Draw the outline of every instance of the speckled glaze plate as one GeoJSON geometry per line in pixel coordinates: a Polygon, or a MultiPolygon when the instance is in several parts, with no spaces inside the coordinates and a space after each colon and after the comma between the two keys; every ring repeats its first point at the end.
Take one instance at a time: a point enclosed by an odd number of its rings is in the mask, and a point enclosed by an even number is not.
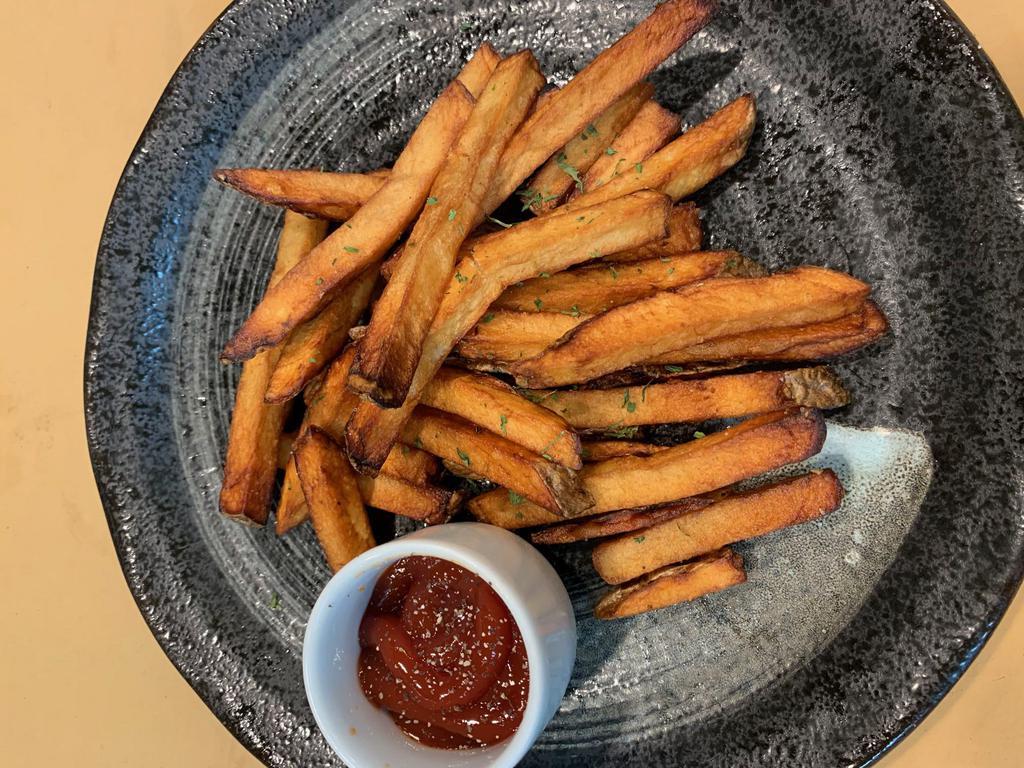
{"type": "MultiPolygon", "coordinates": [[[[534,766],[849,766],[869,764],[917,724],[953,684],[989,636],[1018,586],[1024,566],[1024,123],[988,60],[946,7],[922,0],[726,1],[715,21],[653,77],[659,98],[691,124],[742,91],[755,94],[761,116],[747,159],[699,195],[713,247],[734,247],[774,268],[806,262],[834,266],[869,281],[893,325],[888,339],[837,365],[856,401],[834,417],[825,451],[816,461],[839,469],[850,491],[842,509],[826,520],[744,545],[751,582],[719,596],[622,622],[598,623],[590,613],[598,585],[583,548],[547,550],[573,594],[580,624],[579,661],[563,707],[524,764],[534,766]]],[[[218,164],[364,169],[389,163],[426,105],[478,43],[490,39],[502,50],[531,46],[553,80],[562,81],[650,10],[649,2],[246,0],[233,4],[202,38],[174,77],[129,161],[112,204],[99,250],[86,357],[86,414],[93,464],[117,550],[140,609],[171,660],[233,733],[268,765],[337,765],[305,703],[299,664],[306,614],[329,575],[308,529],[284,537],[226,522],[215,509],[236,369],[219,365],[216,354],[256,300],[269,271],[280,214],[218,187],[209,176],[218,164]]]]}

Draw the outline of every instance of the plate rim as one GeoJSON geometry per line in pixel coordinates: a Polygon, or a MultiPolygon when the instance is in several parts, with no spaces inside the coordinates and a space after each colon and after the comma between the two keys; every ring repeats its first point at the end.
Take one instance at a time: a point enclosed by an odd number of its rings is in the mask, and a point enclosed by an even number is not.
{"type": "MultiPolygon", "coordinates": [[[[272,752],[254,743],[238,721],[215,709],[186,670],[186,651],[175,649],[173,639],[161,637],[162,626],[145,609],[146,589],[140,578],[132,575],[127,566],[128,545],[118,528],[114,510],[123,508],[113,488],[108,487],[111,472],[100,437],[95,433],[97,376],[90,369],[90,362],[102,344],[99,319],[104,301],[97,278],[102,269],[112,258],[110,248],[115,210],[131,177],[132,170],[163,117],[168,97],[187,84],[187,78],[226,20],[260,2],[256,0],[232,0],[208,25],[177,66],[160,94],[121,171],[105,215],[93,269],[83,363],[83,391],[84,421],[90,463],[120,569],[133,600],[149,631],[167,658],[203,704],[248,752],[265,765],[271,765],[272,752]]],[[[1024,581],[1024,554],[1023,550],[1015,564],[1010,580],[994,591],[1000,598],[979,640],[950,661],[949,668],[933,678],[940,685],[935,695],[916,708],[903,727],[881,735],[888,739],[878,750],[866,745],[856,752],[856,765],[861,768],[873,765],[887,755],[925,720],[945,698],[982,651],[1000,625],[1024,581]]],[[[973,66],[980,76],[980,82],[990,83],[1001,116],[1015,118],[1016,142],[1024,148],[1024,104],[1017,103],[996,66],[971,30],[945,0],[910,0],[913,4],[930,6],[936,13],[935,23],[947,22],[962,44],[969,48],[973,66]]],[[[351,5],[343,0],[337,7],[339,13],[351,5]]],[[[1013,131],[1011,127],[1003,129],[1001,133],[1013,131]]]]}

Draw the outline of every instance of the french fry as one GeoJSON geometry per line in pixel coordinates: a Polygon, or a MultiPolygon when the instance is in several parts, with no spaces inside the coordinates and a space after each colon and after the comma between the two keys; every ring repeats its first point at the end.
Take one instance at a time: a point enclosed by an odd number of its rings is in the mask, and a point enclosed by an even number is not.
{"type": "Polygon", "coordinates": [[[406,145],[384,185],[350,219],[307,255],[269,290],[223,351],[222,358],[229,360],[246,360],[261,350],[279,343],[298,325],[314,316],[356,277],[378,263],[421,210],[433,181],[474,105],[472,97],[461,83],[455,81],[436,99],[406,145]]]}
{"type": "Polygon", "coordinates": [[[528,111],[545,80],[531,52],[524,51],[507,58],[498,65],[431,188],[427,204],[403,248],[403,254],[375,306],[365,335],[358,346],[355,364],[348,385],[386,408],[402,404],[420,359],[422,345],[442,299],[459,250],[481,212],[481,206],[505,146],[528,111]]]}
{"type": "Polygon", "coordinates": [[[627,456],[649,456],[667,449],[668,446],[657,445],[635,441],[614,439],[612,440],[588,440],[582,443],[582,455],[585,462],[594,463],[609,459],[627,456]]]}
{"type": "MultiPolygon", "coordinates": [[[[707,493],[780,467],[806,459],[820,451],[825,435],[825,424],[819,412],[802,409],[754,417],[722,431],[670,448],[647,457],[623,457],[584,466],[580,473],[583,486],[594,498],[594,505],[587,511],[589,515],[662,503],[707,493]]],[[[468,503],[469,510],[478,520],[511,529],[561,522],[556,515],[504,490],[480,494],[468,503]]]]}
{"type": "Polygon", "coordinates": [[[771,371],[725,375],[703,379],[676,380],[637,387],[549,392],[543,390],[527,392],[527,396],[556,413],[577,429],[594,430],[614,427],[693,422],[742,417],[802,406],[824,409],[838,408],[849,403],[849,395],[838,378],[825,366],[785,371],[771,371]]]}
{"type": "MultiPolygon", "coordinates": [[[[621,170],[630,168],[646,160],[680,132],[680,117],[653,101],[648,101],[609,146],[611,150],[597,159],[584,176],[583,190],[593,190],[607,183],[618,176],[621,170]]],[[[578,196],[581,190],[570,191],[570,199],[578,196]]]]}
{"type": "Polygon", "coordinates": [[[307,215],[341,222],[352,217],[384,184],[387,178],[387,171],[379,175],[325,172],[316,170],[278,170],[255,168],[227,168],[216,170],[213,175],[216,180],[264,203],[282,207],[307,215]]]}
{"type": "Polygon", "coordinates": [[[505,383],[492,377],[448,367],[441,367],[428,385],[421,399],[422,404],[463,418],[511,441],[538,455],[550,457],[550,460],[571,469],[580,469],[582,465],[579,437],[562,419],[543,407],[525,398],[505,383]]]}
{"type": "Polygon", "coordinates": [[[577,515],[590,506],[590,498],[581,489],[575,472],[530,452],[514,443],[455,416],[420,405],[402,429],[402,439],[452,463],[459,462],[475,474],[511,489],[543,508],[561,517],[577,515]]]}
{"type": "Polygon", "coordinates": [[[596,314],[652,295],[660,291],[675,289],[694,282],[719,276],[733,274],[747,263],[738,253],[731,251],[700,251],[622,264],[589,264],[578,269],[532,279],[506,290],[493,305],[492,309],[534,312],[539,306],[546,312],[596,314]]]}
{"type": "Polygon", "coordinates": [[[266,402],[283,402],[295,396],[333,360],[348,343],[348,332],[368,306],[378,275],[377,267],[372,267],[348,286],[317,315],[296,328],[284,343],[265,395],[266,402]]]}
{"type": "Polygon", "coordinates": [[[629,124],[640,109],[653,95],[653,86],[645,81],[635,85],[601,114],[579,134],[575,136],[540,168],[528,184],[529,192],[524,198],[536,215],[556,208],[571,189],[584,187],[582,176],[605,152],[616,136],[629,124]]]}
{"type": "Polygon", "coordinates": [[[349,457],[360,471],[373,474],[379,468],[423,391],[459,339],[483,317],[489,305],[510,285],[536,276],[543,271],[558,272],[592,258],[594,253],[628,249],[664,236],[669,208],[667,198],[657,193],[643,191],[573,215],[564,215],[558,211],[479,239],[459,263],[425,342],[421,359],[405,402],[400,408],[383,409],[365,401],[358,406],[347,428],[346,438],[349,457]]]}
{"type": "Polygon", "coordinates": [[[420,521],[430,525],[442,524],[448,521],[461,506],[464,494],[460,491],[455,492],[431,485],[422,485],[410,482],[382,471],[377,477],[357,475],[357,481],[361,494],[367,505],[396,515],[420,521]]]}
{"type": "Polygon", "coordinates": [[[455,349],[458,356],[464,360],[477,361],[483,360],[507,364],[541,355],[560,338],[573,330],[592,316],[581,313],[496,310],[488,312],[459,342],[455,349]]]}
{"type": "Polygon", "coordinates": [[[707,24],[716,6],[714,0],[669,0],[660,5],[645,19],[615,43],[601,52],[562,88],[547,99],[519,130],[507,146],[485,210],[492,211],[512,194],[528,176],[631,88],[643,80],[662,62],[707,24]]]}
{"type": "Polygon", "coordinates": [[[304,495],[309,507],[315,532],[332,571],[336,572],[349,561],[376,545],[369,523],[355,475],[341,448],[323,431],[313,427],[304,432],[296,441],[293,454],[304,495]]]}
{"type": "MultiPolygon", "coordinates": [[[[670,257],[700,250],[703,239],[703,231],[698,208],[693,202],[686,202],[675,205],[669,220],[669,230],[667,238],[637,248],[602,257],[605,262],[622,263],[645,260],[653,258],[670,257]]],[[[729,273],[744,276],[762,276],[765,270],[751,260],[744,259],[729,273]],[[747,272],[742,272],[740,268],[745,268],[747,272]]]]}
{"type": "Polygon", "coordinates": [[[490,42],[484,42],[476,51],[460,72],[457,78],[475,99],[480,97],[488,81],[502,59],[490,42]]]}
{"type": "Polygon", "coordinates": [[[689,563],[675,566],[653,573],[633,584],[611,590],[595,606],[594,614],[596,618],[606,620],[622,618],[692,600],[744,583],[746,576],[741,556],[730,550],[724,549],[689,563]]]}
{"type": "Polygon", "coordinates": [[[763,329],[706,342],[652,357],[645,364],[683,366],[701,362],[800,361],[824,359],[855,350],[884,335],[888,327],[886,319],[873,301],[867,301],[862,307],[849,314],[834,320],[789,327],[763,329]]]}
{"type": "Polygon", "coordinates": [[[705,497],[695,497],[682,500],[669,504],[637,509],[621,510],[545,527],[531,534],[531,540],[536,544],[565,544],[646,529],[666,521],[700,510],[712,503],[712,499],[705,497]]]}
{"type": "Polygon", "coordinates": [[[608,200],[639,189],[653,189],[664,192],[676,201],[697,191],[736,163],[744,156],[755,124],[756,112],[753,97],[746,95],[737,99],[654,154],[646,161],[622,170],[613,180],[591,191],[587,191],[567,203],[565,208],[570,210],[599,201],[608,200]]]}
{"type": "MultiPolygon", "coordinates": [[[[288,409],[284,404],[269,405],[263,401],[267,385],[277,362],[279,350],[273,349],[259,355],[244,365],[238,384],[229,432],[222,487],[219,500],[220,510],[229,517],[259,525],[265,524],[268,516],[270,499],[276,477],[278,444],[288,409]]],[[[283,275],[323,238],[326,227],[325,222],[310,220],[298,213],[286,212],[278,246],[275,264],[269,282],[271,286],[281,280],[283,275]]]]}
{"type": "Polygon", "coordinates": [[[832,320],[853,312],[862,305],[871,289],[865,283],[845,274],[815,267],[803,267],[762,278],[719,278],[690,285],[673,292],[663,292],[604,313],[582,324],[538,357],[519,362],[510,368],[520,385],[532,387],[560,386],[585,381],[643,362],[657,355],[707,341],[751,331],[832,320]]]}
{"type": "Polygon", "coordinates": [[[758,537],[791,526],[817,519],[837,509],[843,499],[843,488],[833,471],[825,470],[786,479],[748,491],[726,495],[705,507],[656,524],[636,536],[624,535],[598,544],[593,551],[594,567],[602,578],[613,584],[623,583],[673,563],[682,562],[736,542],[758,537]]]}

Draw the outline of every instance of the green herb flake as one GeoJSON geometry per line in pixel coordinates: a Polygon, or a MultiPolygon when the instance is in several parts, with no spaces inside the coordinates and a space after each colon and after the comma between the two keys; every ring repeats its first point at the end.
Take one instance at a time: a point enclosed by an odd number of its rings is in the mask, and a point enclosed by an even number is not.
{"type": "Polygon", "coordinates": [[[541,193],[528,188],[518,191],[517,195],[523,203],[521,211],[526,211],[542,201],[542,197],[541,193]]]}
{"type": "Polygon", "coordinates": [[[460,460],[468,467],[470,467],[472,462],[468,454],[461,449],[457,447],[456,452],[460,460]]]}
{"type": "Polygon", "coordinates": [[[465,32],[469,31],[472,27],[472,22],[463,22],[459,28],[461,32],[465,32]]]}
{"type": "Polygon", "coordinates": [[[643,172],[643,163],[636,163],[634,167],[636,173],[638,174],[642,174],[643,172]]]}
{"type": "Polygon", "coordinates": [[[469,278],[461,273],[460,271],[456,271],[454,276],[457,281],[461,284],[468,282],[469,278]]]}
{"type": "Polygon", "coordinates": [[[614,266],[609,265],[609,268],[613,281],[618,279],[618,273],[614,266]]]}
{"type": "Polygon", "coordinates": [[[641,390],[641,402],[645,402],[646,400],[646,392],[650,385],[650,383],[648,383],[643,386],[641,390]]]}
{"type": "Polygon", "coordinates": [[[325,280],[322,276],[316,278],[316,285],[320,285],[324,284],[325,280]]]}
{"type": "Polygon", "coordinates": [[[511,228],[513,225],[502,221],[492,216],[487,216],[487,219],[493,223],[498,225],[504,228],[511,228]]]}
{"type": "Polygon", "coordinates": [[[535,298],[534,303],[535,306],[538,312],[541,310],[543,306],[543,301],[538,297],[539,298],[535,298]]]}
{"type": "Polygon", "coordinates": [[[633,541],[638,544],[640,544],[644,542],[646,537],[642,535],[640,536],[633,537],[633,541]]]}
{"type": "Polygon", "coordinates": [[[578,307],[578,305],[574,304],[567,310],[560,310],[561,313],[577,318],[581,316],[581,312],[578,307]]]}
{"type": "Polygon", "coordinates": [[[605,154],[609,156],[613,156],[613,155],[617,154],[617,152],[614,148],[610,147],[609,147],[605,149],[605,154]]]}
{"type": "Polygon", "coordinates": [[[702,439],[706,437],[705,433],[701,431],[695,431],[693,434],[694,439],[702,439]]]}
{"type": "Polygon", "coordinates": [[[310,357],[308,360],[308,362],[312,364],[316,364],[317,362],[317,358],[315,357],[310,357]]]}
{"type": "Polygon", "coordinates": [[[626,409],[629,414],[635,412],[637,406],[635,402],[631,400],[630,395],[629,389],[625,389],[622,407],[626,409]]]}
{"type": "Polygon", "coordinates": [[[667,274],[670,276],[675,272],[675,267],[670,267],[668,270],[667,274]]]}
{"type": "Polygon", "coordinates": [[[348,246],[344,246],[344,250],[349,253],[358,253],[360,249],[358,247],[348,246]]]}
{"type": "Polygon", "coordinates": [[[422,440],[418,437],[417,436],[414,440],[413,444],[416,448],[423,449],[423,445],[422,440]]]}
{"type": "MultiPolygon", "coordinates": [[[[525,516],[523,512],[521,511],[516,511],[515,514],[515,518],[518,520],[524,520],[525,516]]],[[[510,492],[510,496],[515,495],[510,492]]]]}
{"type": "Polygon", "coordinates": [[[568,175],[574,182],[578,191],[584,192],[584,185],[577,168],[569,163],[564,152],[561,152],[556,158],[556,163],[560,169],[568,175]]]}
{"type": "Polygon", "coordinates": [[[599,251],[595,250],[588,254],[589,258],[594,259],[598,259],[602,258],[602,254],[599,251]]]}
{"type": "Polygon", "coordinates": [[[275,592],[273,592],[270,599],[269,606],[272,610],[281,610],[281,602],[279,594],[275,592]]]}
{"type": "Polygon", "coordinates": [[[448,221],[454,221],[457,215],[457,213],[456,209],[450,209],[449,213],[448,214],[448,221]]]}
{"type": "Polygon", "coordinates": [[[507,436],[507,431],[508,417],[502,413],[500,416],[500,430],[503,435],[507,436]]]}
{"type": "Polygon", "coordinates": [[[605,433],[611,437],[621,439],[633,439],[639,434],[639,427],[635,426],[623,426],[621,421],[606,428],[605,433]]]}
{"type": "Polygon", "coordinates": [[[548,272],[542,272],[538,275],[542,278],[550,278],[551,274],[548,272]]]}
{"type": "Polygon", "coordinates": [[[667,372],[672,373],[682,373],[686,370],[683,367],[675,365],[665,365],[664,367],[667,372]]]}
{"type": "Polygon", "coordinates": [[[436,205],[438,204],[438,200],[437,198],[433,196],[429,196],[426,200],[426,204],[431,206],[436,205]]]}
{"type": "Polygon", "coordinates": [[[489,312],[482,317],[481,322],[485,324],[490,323],[494,318],[496,314],[489,312]]]}
{"type": "Polygon", "coordinates": [[[550,454],[546,452],[542,452],[540,455],[545,459],[549,461],[553,461],[553,458],[550,454]]]}
{"type": "MultiPolygon", "coordinates": [[[[523,496],[511,490],[508,491],[509,502],[513,505],[517,506],[522,504],[524,500],[523,496]]],[[[520,515],[523,513],[516,513],[520,515]]]]}

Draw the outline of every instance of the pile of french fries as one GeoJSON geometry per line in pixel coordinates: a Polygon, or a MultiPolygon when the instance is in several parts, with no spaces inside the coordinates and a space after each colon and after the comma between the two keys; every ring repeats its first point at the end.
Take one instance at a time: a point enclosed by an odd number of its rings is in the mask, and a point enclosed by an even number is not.
{"type": "Polygon", "coordinates": [[[733,251],[703,251],[700,212],[688,198],[744,157],[755,123],[754,99],[743,95],[681,134],[679,118],[656,101],[647,76],[708,22],[714,8],[710,0],[669,0],[560,88],[551,90],[528,49],[505,57],[485,43],[432,105],[391,167],[359,173],[253,169],[220,169],[215,178],[257,199],[286,209],[275,266],[263,299],[221,353],[224,361],[244,361],[231,424],[220,506],[232,518],[259,525],[268,521],[279,469],[284,471],[275,517],[279,535],[309,519],[334,571],[374,544],[368,508],[433,524],[446,523],[464,504],[475,519],[509,529],[533,528],[533,542],[552,545],[596,539],[593,567],[613,588],[594,608],[598,618],[619,618],[698,597],[745,581],[742,559],[728,546],[830,513],[844,493],[832,471],[813,472],[751,487],[745,481],[817,454],[826,435],[821,410],[844,406],[849,397],[834,373],[816,362],[858,349],[884,334],[887,324],[864,283],[835,271],[808,266],[773,274],[733,251]],[[671,446],[645,441],[645,429],[662,424],[697,424],[739,419],[733,426],[671,446]],[[283,431],[295,408],[302,414],[297,435],[283,431]]]}

